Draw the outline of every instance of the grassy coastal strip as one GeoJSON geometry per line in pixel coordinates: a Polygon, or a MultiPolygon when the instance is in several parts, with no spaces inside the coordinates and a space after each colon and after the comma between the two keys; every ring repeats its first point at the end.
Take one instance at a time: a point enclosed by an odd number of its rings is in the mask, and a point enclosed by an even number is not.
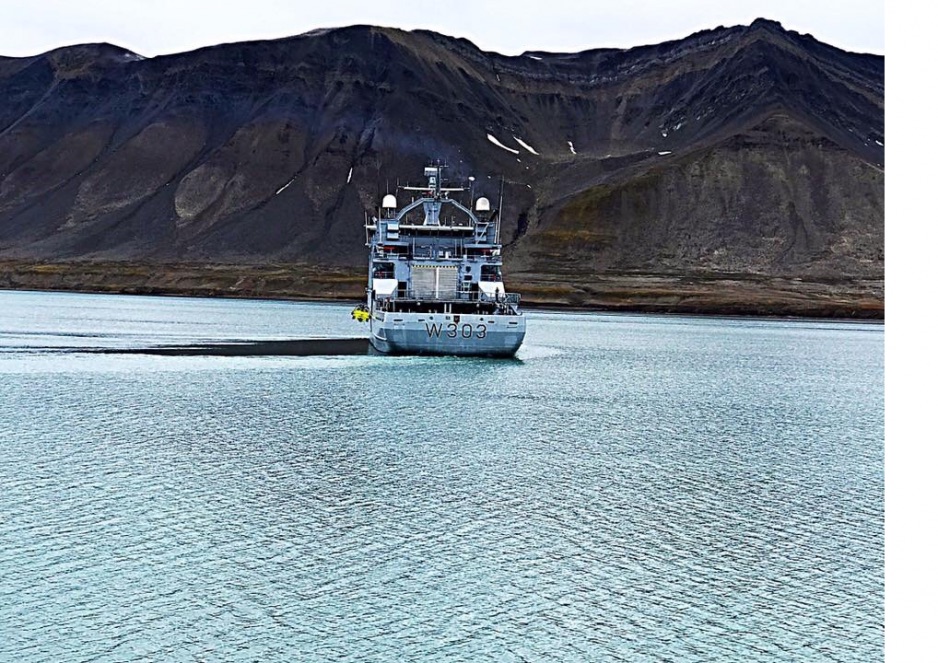
{"type": "MultiPolygon", "coordinates": [[[[578,309],[730,315],[783,316],[883,320],[885,313],[883,282],[787,279],[754,275],[726,274],[699,274],[561,275],[520,272],[508,274],[507,289],[521,293],[524,305],[578,309]]],[[[365,287],[364,268],[330,268],[299,264],[242,265],[181,263],[0,261],[0,289],[66,291],[109,293],[334,301],[362,299],[365,287]]]]}
{"type": "Polygon", "coordinates": [[[366,281],[362,270],[322,268],[296,264],[264,265],[199,264],[191,263],[69,262],[43,263],[0,261],[0,288],[108,293],[307,300],[337,300],[360,299],[363,295],[366,281]]]}

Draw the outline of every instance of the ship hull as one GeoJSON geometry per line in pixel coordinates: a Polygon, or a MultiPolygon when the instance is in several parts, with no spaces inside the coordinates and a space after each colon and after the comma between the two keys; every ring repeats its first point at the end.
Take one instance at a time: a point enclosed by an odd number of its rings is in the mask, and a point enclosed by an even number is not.
{"type": "Polygon", "coordinates": [[[370,339],[372,347],[379,353],[394,355],[439,355],[493,357],[513,357],[523,342],[526,330],[525,319],[520,315],[456,315],[388,312],[372,317],[370,339]]]}

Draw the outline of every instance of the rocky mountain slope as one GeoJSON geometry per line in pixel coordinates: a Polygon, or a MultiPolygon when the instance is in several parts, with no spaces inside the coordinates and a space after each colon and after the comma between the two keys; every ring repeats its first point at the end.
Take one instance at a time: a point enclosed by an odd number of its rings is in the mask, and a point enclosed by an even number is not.
{"type": "Polygon", "coordinates": [[[0,58],[0,261],[143,262],[150,264],[299,264],[327,269],[364,267],[362,219],[396,181],[416,180],[428,159],[443,159],[453,180],[475,175],[477,190],[495,197],[500,176],[505,178],[503,221],[507,273],[555,282],[587,282],[645,274],[707,277],[730,275],[848,283],[882,282],[884,266],[884,57],[845,52],[763,19],[749,25],[703,31],[681,40],[626,50],[604,49],[568,54],[530,52],[514,58],[481,51],[468,41],[432,33],[363,26],[316,31],[288,39],[222,45],[150,60],[106,44],[72,46],[27,58],[0,58]]]}

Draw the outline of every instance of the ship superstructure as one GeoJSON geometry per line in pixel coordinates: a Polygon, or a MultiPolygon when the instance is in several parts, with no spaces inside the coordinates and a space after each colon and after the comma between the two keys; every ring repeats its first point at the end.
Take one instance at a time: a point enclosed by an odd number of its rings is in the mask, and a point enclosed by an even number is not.
{"type": "Polygon", "coordinates": [[[379,216],[366,221],[366,244],[370,250],[366,306],[356,315],[370,324],[370,342],[378,352],[391,354],[424,354],[510,357],[516,353],[524,338],[526,327],[520,308],[520,295],[505,292],[502,274],[499,209],[493,210],[487,197],[474,198],[472,177],[466,187],[443,186],[443,165],[432,165],[423,169],[427,185],[398,187],[412,196],[412,201],[399,208],[396,194],[384,195],[379,216]],[[457,197],[467,195],[469,203],[458,202],[457,197]]]}

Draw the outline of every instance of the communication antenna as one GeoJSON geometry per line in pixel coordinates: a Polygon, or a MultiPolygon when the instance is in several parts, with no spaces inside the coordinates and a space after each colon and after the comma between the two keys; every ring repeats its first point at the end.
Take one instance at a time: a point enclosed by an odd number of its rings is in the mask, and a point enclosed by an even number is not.
{"type": "Polygon", "coordinates": [[[499,199],[498,209],[496,221],[496,230],[495,234],[496,244],[500,243],[500,233],[501,219],[503,211],[503,203],[504,181],[504,176],[502,175],[501,177],[499,199]]]}

